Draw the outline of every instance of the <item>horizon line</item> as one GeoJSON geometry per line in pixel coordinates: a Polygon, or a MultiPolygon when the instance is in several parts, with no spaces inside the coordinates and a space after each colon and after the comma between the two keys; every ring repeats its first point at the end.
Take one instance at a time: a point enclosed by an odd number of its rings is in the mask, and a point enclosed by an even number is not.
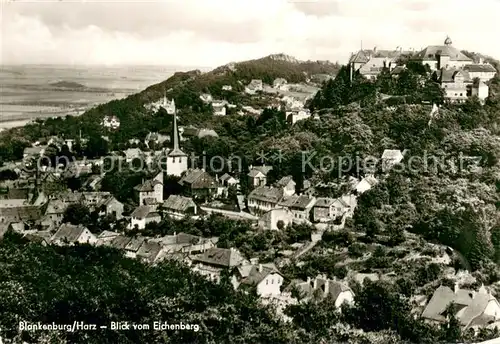
{"type": "Polygon", "coordinates": [[[218,68],[217,67],[209,66],[184,65],[174,64],[131,64],[127,63],[121,64],[91,63],[86,63],[82,64],[74,63],[0,63],[0,67],[11,67],[34,66],[77,66],[100,67],[178,67],[185,68],[208,69],[218,68]]]}

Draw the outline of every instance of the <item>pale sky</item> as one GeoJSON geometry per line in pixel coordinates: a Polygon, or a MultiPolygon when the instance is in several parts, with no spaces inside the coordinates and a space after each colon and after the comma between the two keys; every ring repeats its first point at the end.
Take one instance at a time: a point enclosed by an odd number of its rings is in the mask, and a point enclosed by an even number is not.
{"type": "Polygon", "coordinates": [[[428,45],[441,45],[448,34],[457,48],[484,53],[500,59],[500,0],[483,0],[476,2],[461,0],[203,0],[107,0],[94,1],[54,0],[1,0],[1,26],[0,43],[2,64],[136,64],[216,67],[230,62],[257,58],[276,53],[283,53],[302,59],[339,61],[344,64],[352,51],[359,49],[362,41],[364,48],[394,49],[398,47],[418,50],[428,45]]]}

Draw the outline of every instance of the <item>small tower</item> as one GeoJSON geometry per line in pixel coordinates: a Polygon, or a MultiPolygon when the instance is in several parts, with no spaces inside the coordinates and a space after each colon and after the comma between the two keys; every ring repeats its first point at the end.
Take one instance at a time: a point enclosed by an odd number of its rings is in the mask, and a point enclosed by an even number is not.
{"type": "Polygon", "coordinates": [[[447,36],[444,42],[444,43],[446,46],[450,46],[452,45],[452,41],[450,37],[448,36],[447,36]]]}
{"type": "MultiPolygon", "coordinates": [[[[167,175],[180,176],[187,170],[187,163],[188,157],[179,147],[179,137],[177,125],[177,113],[175,109],[175,104],[172,99],[171,107],[173,110],[173,129],[172,136],[173,148],[167,155],[167,160],[166,164],[167,170],[167,175]]],[[[167,101],[166,97],[164,97],[164,104],[163,106],[166,111],[169,105],[167,101]]]]}

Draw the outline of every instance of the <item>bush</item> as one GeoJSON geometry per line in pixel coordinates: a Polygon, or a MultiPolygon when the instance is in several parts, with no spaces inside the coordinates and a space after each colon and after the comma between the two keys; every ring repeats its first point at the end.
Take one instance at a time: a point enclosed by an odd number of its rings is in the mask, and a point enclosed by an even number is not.
{"type": "Polygon", "coordinates": [[[347,247],[353,243],[354,241],[353,235],[349,232],[345,230],[342,230],[338,231],[329,231],[324,233],[322,238],[322,242],[323,241],[327,243],[332,243],[337,246],[343,247],[347,247]]]}
{"type": "Polygon", "coordinates": [[[334,274],[336,278],[342,279],[346,278],[348,273],[348,269],[343,265],[334,269],[334,274]]]}
{"type": "Polygon", "coordinates": [[[348,248],[349,255],[355,258],[359,258],[363,256],[366,250],[366,245],[359,243],[352,243],[348,248]]]}

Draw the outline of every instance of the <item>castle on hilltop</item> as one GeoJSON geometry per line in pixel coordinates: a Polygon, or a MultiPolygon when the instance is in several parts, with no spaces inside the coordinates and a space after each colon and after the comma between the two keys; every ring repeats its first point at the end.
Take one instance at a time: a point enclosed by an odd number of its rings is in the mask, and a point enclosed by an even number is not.
{"type": "Polygon", "coordinates": [[[454,102],[464,102],[468,97],[477,96],[482,103],[488,97],[489,89],[485,83],[493,78],[497,71],[491,64],[485,62],[481,59],[475,61],[453,46],[452,39],[448,35],[442,45],[431,45],[417,52],[410,50],[405,51],[399,47],[394,50],[378,50],[376,47],[372,49],[362,49],[350,56],[349,63],[350,71],[359,73],[370,80],[375,80],[383,70],[387,70],[396,78],[406,67],[403,60],[414,61],[430,67],[433,79],[437,81],[445,92],[445,99],[454,102]]]}

